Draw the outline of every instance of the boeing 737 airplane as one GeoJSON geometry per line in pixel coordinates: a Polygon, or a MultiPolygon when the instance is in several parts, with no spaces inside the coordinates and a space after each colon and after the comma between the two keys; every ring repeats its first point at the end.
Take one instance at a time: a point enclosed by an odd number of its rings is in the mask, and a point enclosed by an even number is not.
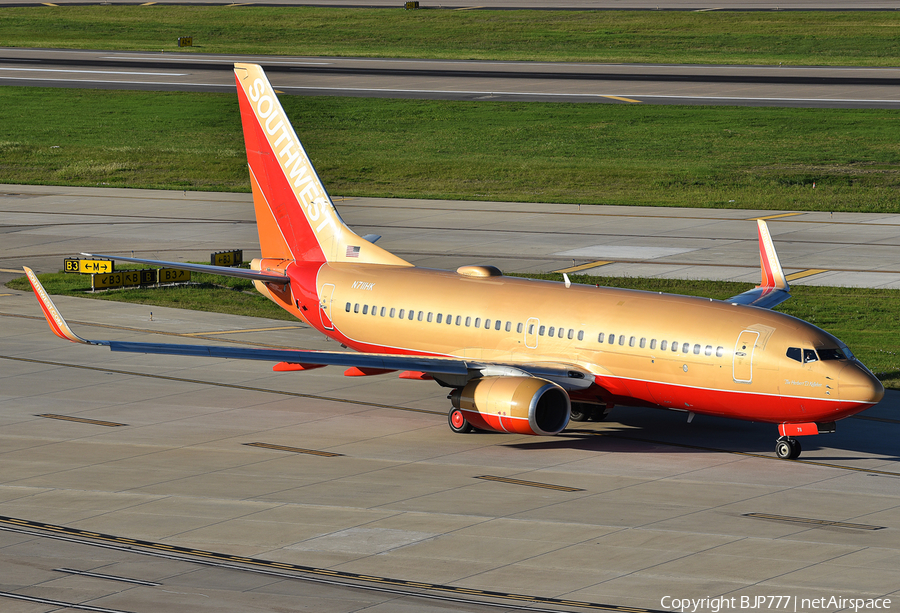
{"type": "Polygon", "coordinates": [[[593,286],[505,277],[492,266],[464,266],[452,272],[416,267],[372,243],[379,237],[360,237],[345,225],[314,169],[260,65],[235,64],[235,74],[261,251],[248,270],[103,255],[94,256],[253,279],[257,291],[322,333],[357,352],[329,352],[86,340],[73,333],[30,268],[25,269],[53,332],[64,339],[119,351],[273,361],[275,371],[304,371],[328,365],[345,365],[349,377],[401,371],[401,378],[433,380],[450,390],[449,425],[460,434],[475,429],[549,436],[561,432],[573,418],[602,417],[614,405],[648,406],[701,414],[777,424],[776,455],[796,459],[801,449],[798,436],[834,431],[836,421],[876,405],[885,393],[881,383],[837,338],[807,322],[769,310],[791,296],[766,224],[758,220],[762,283],[756,288],[724,301],[593,286]]]}

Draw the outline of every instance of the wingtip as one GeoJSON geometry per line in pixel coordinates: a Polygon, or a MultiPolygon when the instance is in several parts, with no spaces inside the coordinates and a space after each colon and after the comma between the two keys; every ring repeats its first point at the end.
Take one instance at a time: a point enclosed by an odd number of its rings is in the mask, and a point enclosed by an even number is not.
{"type": "Polygon", "coordinates": [[[60,313],[37,277],[33,270],[23,265],[23,269],[31,285],[40,305],[44,315],[51,330],[55,335],[65,340],[78,343],[91,344],[90,342],[80,337],[74,333],[60,313]]]}
{"type": "Polygon", "coordinates": [[[761,287],[770,288],[789,291],[789,286],[783,271],[770,233],[766,223],[763,219],[758,219],[759,246],[761,271],[761,287]]]}

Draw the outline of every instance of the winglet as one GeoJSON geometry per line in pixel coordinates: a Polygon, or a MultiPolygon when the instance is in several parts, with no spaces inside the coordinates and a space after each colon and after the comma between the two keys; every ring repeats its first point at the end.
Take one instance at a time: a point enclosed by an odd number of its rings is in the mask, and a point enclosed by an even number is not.
{"type": "Polygon", "coordinates": [[[23,267],[49,325],[54,334],[62,339],[85,344],[94,344],[89,341],[85,340],[73,333],[67,323],[58,310],[44,288],[39,281],[33,270],[27,267],[23,267]]]}
{"type": "Polygon", "coordinates": [[[764,220],[759,219],[758,222],[761,275],[761,287],[788,291],[789,287],[776,252],[769,230],[764,220]]]}

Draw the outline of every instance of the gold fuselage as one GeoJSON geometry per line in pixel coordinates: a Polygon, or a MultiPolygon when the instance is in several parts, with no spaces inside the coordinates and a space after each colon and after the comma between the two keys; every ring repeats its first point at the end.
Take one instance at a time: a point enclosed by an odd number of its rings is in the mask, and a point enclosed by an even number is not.
{"type": "Polygon", "coordinates": [[[499,276],[472,276],[430,269],[366,264],[334,263],[320,265],[315,280],[319,301],[318,312],[306,311],[309,323],[356,350],[385,353],[414,353],[459,357],[474,362],[521,364],[548,362],[573,365],[594,374],[596,384],[580,398],[590,402],[649,404],[695,412],[770,422],[831,421],[871,406],[884,391],[866,368],[853,359],[801,363],[787,357],[787,348],[836,349],[842,346],[837,339],[817,327],[781,313],[708,299],[613,288],[576,285],[566,289],[561,283],[499,276]]]}

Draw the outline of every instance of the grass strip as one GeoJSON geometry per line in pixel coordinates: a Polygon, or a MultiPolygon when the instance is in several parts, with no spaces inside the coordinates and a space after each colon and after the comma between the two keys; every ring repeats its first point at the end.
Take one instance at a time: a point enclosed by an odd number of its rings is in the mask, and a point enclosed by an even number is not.
{"type": "MultiPolygon", "coordinates": [[[[900,348],[897,341],[897,331],[900,327],[900,290],[806,286],[796,286],[792,288],[792,298],[775,309],[809,322],[833,334],[845,342],[853,351],[882,381],[886,388],[900,389],[900,348]]],[[[141,288],[90,292],[90,278],[85,275],[60,273],[39,274],[41,282],[50,294],[72,296],[293,321],[293,317],[253,290],[250,281],[192,272],[192,280],[197,284],[156,288],[141,288]]],[[[736,282],[571,275],[571,281],[578,283],[724,299],[750,289],[754,284],[736,282]]],[[[25,276],[6,283],[10,288],[27,291],[31,289],[25,276]]],[[[523,276],[561,281],[563,276],[556,274],[523,276]]]]}
{"type": "MultiPolygon", "coordinates": [[[[899,111],[869,110],[438,101],[283,96],[282,103],[330,193],[360,196],[757,209],[880,212],[900,212],[900,151],[897,147],[899,111]]],[[[234,94],[84,90],[0,87],[0,183],[236,191],[249,191],[241,125],[234,94]]]]}
{"type": "Polygon", "coordinates": [[[900,14],[889,11],[834,12],[610,11],[456,11],[435,9],[406,11],[398,9],[361,9],[310,7],[194,6],[76,6],[3,8],[0,23],[0,45],[19,47],[175,51],[178,36],[193,36],[195,46],[182,52],[332,56],[648,63],[838,65],[895,66],[900,50],[900,14]]]}

